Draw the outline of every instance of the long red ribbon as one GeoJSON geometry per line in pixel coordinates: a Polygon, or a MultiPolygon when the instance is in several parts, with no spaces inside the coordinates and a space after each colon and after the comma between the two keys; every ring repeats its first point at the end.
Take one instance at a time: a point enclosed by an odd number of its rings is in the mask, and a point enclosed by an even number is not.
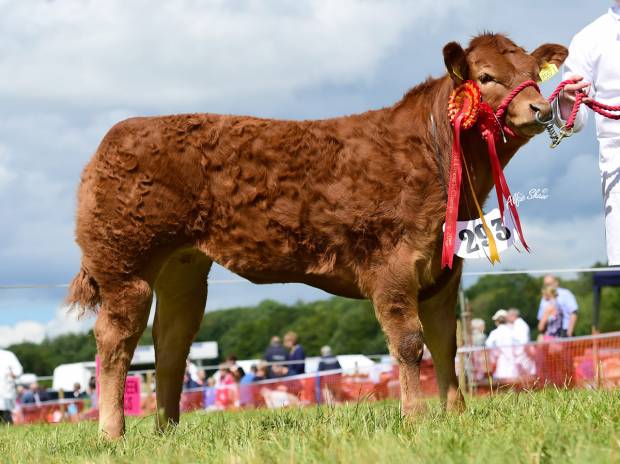
{"type": "Polygon", "coordinates": [[[460,134],[461,124],[468,110],[468,104],[466,100],[464,106],[455,119],[454,125],[449,184],[448,189],[448,198],[447,202],[441,266],[444,267],[447,265],[452,270],[455,242],[456,230],[456,226],[460,196],[460,189],[462,177],[462,168],[460,134]]]}
{"type": "Polygon", "coordinates": [[[507,203],[520,239],[525,249],[529,251],[529,248],[525,241],[522,231],[519,217],[513,201],[511,201],[511,193],[506,180],[500,163],[495,144],[501,130],[499,123],[492,109],[488,103],[482,101],[480,108],[477,124],[479,130],[487,145],[493,178],[502,220],[504,224],[504,198],[507,203]]]}
{"type": "Polygon", "coordinates": [[[514,203],[511,199],[511,193],[503,172],[496,149],[494,135],[487,130],[483,135],[486,140],[489,154],[494,182],[496,190],[502,223],[505,224],[504,215],[504,197],[508,206],[516,227],[519,238],[525,249],[529,252],[529,247],[525,241],[521,226],[520,219],[514,203]]]}

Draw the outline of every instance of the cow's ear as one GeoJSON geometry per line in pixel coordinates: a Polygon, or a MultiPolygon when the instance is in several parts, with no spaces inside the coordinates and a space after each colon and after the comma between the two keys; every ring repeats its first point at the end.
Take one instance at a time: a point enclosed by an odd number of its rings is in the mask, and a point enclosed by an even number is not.
{"type": "Polygon", "coordinates": [[[568,49],[562,45],[548,43],[540,46],[530,54],[536,59],[538,64],[541,68],[547,64],[552,64],[559,68],[568,56],[568,49]]]}
{"type": "Polygon", "coordinates": [[[461,46],[456,42],[451,42],[444,46],[443,51],[444,60],[448,73],[454,82],[459,85],[468,78],[469,70],[465,52],[461,46]]]}

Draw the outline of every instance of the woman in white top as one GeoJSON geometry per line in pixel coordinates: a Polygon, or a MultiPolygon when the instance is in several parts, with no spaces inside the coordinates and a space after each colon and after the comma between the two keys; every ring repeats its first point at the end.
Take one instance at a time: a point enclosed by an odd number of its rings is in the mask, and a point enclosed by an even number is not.
{"type": "Polygon", "coordinates": [[[10,351],[0,349],[0,424],[4,422],[12,423],[12,411],[15,407],[16,391],[15,381],[17,377],[21,376],[23,372],[22,366],[16,356],[10,351]]]}
{"type": "Polygon", "coordinates": [[[501,308],[493,315],[492,319],[496,325],[496,329],[491,331],[485,343],[486,347],[490,349],[491,358],[495,365],[495,369],[493,374],[493,378],[501,382],[508,382],[513,381],[519,377],[518,362],[515,350],[515,346],[518,342],[511,327],[507,321],[507,311],[501,308]]]}
{"type": "MultiPolygon", "coordinates": [[[[575,91],[580,90],[602,103],[610,105],[620,105],[620,0],[616,0],[615,4],[603,15],[587,26],[574,37],[569,48],[569,55],[564,64],[564,79],[572,78],[579,81],[575,84],[566,86],[555,106],[556,124],[561,127],[570,113],[575,99],[575,91]]],[[[600,148],[599,157],[604,204],[607,251],[609,265],[620,265],[620,120],[613,120],[597,114],[595,118],[598,138],[600,148]]],[[[589,110],[585,105],[581,105],[574,127],[574,131],[579,131],[586,123],[589,110]]]]}

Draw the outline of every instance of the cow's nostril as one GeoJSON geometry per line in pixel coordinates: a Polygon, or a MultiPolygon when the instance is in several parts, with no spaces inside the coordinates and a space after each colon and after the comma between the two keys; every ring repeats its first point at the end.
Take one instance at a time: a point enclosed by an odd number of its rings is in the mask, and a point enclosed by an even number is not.
{"type": "Polygon", "coordinates": [[[540,112],[540,108],[537,105],[530,103],[530,107],[534,113],[536,113],[540,112]]]}

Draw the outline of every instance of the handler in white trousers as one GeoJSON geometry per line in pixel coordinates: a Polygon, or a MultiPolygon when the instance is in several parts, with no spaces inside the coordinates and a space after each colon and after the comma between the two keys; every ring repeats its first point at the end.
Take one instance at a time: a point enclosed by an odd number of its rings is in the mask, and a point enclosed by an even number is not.
{"type": "Polygon", "coordinates": [[[12,423],[12,411],[15,407],[16,393],[15,381],[17,377],[21,376],[23,372],[22,366],[15,355],[11,352],[6,350],[0,349],[0,425],[4,422],[8,423],[12,423]]]}
{"type": "MultiPolygon", "coordinates": [[[[573,106],[576,90],[581,90],[599,102],[610,105],[620,105],[620,0],[616,0],[615,4],[606,13],[587,26],[574,37],[569,48],[569,55],[564,64],[563,79],[572,78],[580,82],[566,86],[556,101],[555,113],[556,123],[560,128],[564,124],[573,106]]],[[[607,253],[609,265],[620,265],[620,120],[613,120],[596,114],[595,118],[599,145],[599,164],[601,176],[604,205],[607,253]]],[[[578,132],[586,123],[590,109],[581,104],[573,129],[578,132]]]]}

